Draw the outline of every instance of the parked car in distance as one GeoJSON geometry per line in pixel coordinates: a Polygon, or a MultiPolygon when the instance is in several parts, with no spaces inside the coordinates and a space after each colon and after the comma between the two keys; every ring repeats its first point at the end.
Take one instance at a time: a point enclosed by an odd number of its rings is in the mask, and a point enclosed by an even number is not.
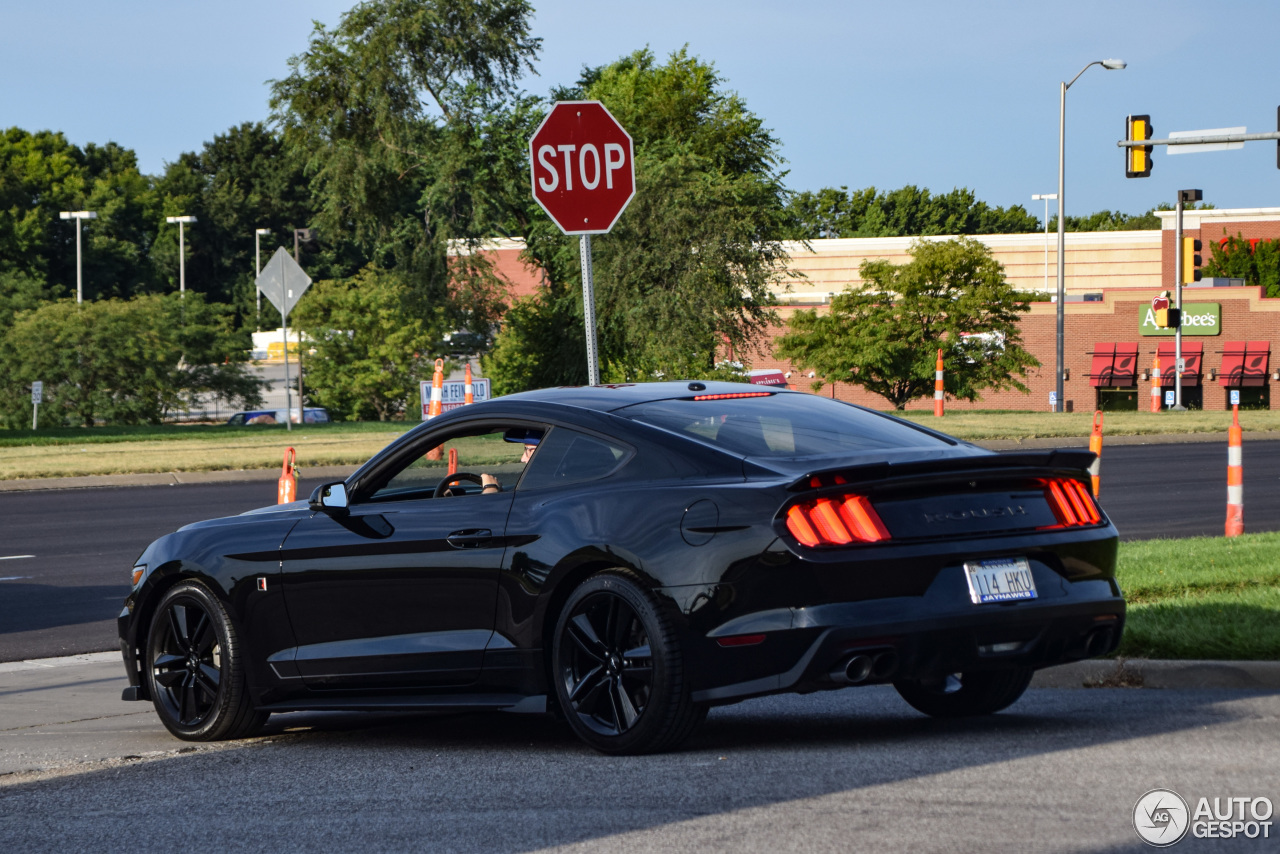
{"type": "MultiPolygon", "coordinates": [[[[230,426],[240,426],[285,423],[285,409],[276,409],[274,410],[260,410],[239,412],[234,414],[225,423],[230,426]]],[[[304,408],[300,417],[298,409],[292,410],[292,423],[327,423],[331,421],[328,411],[324,407],[304,408]]]]}
{"type": "Polygon", "coordinates": [[[148,545],[132,567],[132,587],[118,622],[130,700],[151,700],[170,733],[193,742],[250,736],[274,713],[311,710],[559,711],[577,737],[603,753],[620,754],[670,750],[691,734],[711,707],[759,696],[891,684],[913,708],[938,718],[993,714],[1018,701],[1038,669],[1110,653],[1119,645],[1127,609],[1115,576],[1118,533],[1090,493],[1087,450],[1049,450],[996,453],[880,412],[777,386],[687,381],[558,388],[509,395],[449,411],[405,433],[344,481],[323,484],[304,500],[189,525],[148,545]]]}

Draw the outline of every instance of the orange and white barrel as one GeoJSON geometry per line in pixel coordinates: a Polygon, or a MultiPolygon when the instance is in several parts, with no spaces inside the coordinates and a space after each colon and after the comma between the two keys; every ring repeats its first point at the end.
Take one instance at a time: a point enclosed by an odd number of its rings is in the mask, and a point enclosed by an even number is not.
{"type": "Polygon", "coordinates": [[[1100,471],[1103,440],[1102,432],[1103,414],[1102,410],[1097,410],[1094,415],[1093,428],[1089,443],[1089,450],[1094,453],[1095,457],[1089,468],[1092,484],[1092,490],[1095,498],[1099,496],[1100,490],[1100,471]]]}
{"type": "Polygon", "coordinates": [[[944,414],[944,368],[942,354],[943,350],[938,348],[935,373],[934,412],[935,416],[942,417],[944,414]]]}
{"type": "Polygon", "coordinates": [[[277,504],[287,504],[297,499],[296,450],[292,447],[288,447],[284,453],[281,476],[278,480],[277,504]]]}
{"type": "Polygon", "coordinates": [[[436,359],[435,364],[435,369],[433,377],[431,397],[429,403],[427,416],[425,420],[430,420],[442,413],[444,376],[443,371],[444,364],[442,359],[436,359]]]}
{"type": "Polygon", "coordinates": [[[1150,412],[1157,413],[1161,411],[1161,365],[1159,355],[1155,356],[1152,374],[1152,380],[1150,404],[1150,412]]]}
{"type": "Polygon", "coordinates": [[[1243,512],[1242,432],[1238,419],[1238,405],[1233,407],[1233,422],[1229,430],[1228,457],[1227,513],[1225,525],[1225,535],[1230,538],[1244,533],[1243,512]]]}

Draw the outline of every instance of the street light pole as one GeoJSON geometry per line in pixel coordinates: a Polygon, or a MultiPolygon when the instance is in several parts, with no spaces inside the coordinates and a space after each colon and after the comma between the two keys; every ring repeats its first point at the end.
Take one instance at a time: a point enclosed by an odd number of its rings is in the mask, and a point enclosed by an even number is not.
{"type": "Polygon", "coordinates": [[[179,226],[180,270],[180,296],[185,299],[185,260],[184,237],[184,225],[187,223],[193,223],[197,221],[196,216],[174,216],[166,217],[166,222],[171,224],[176,222],[179,226]]]}
{"type": "Polygon", "coordinates": [[[1064,332],[1065,268],[1064,170],[1065,150],[1065,102],[1066,92],[1082,74],[1094,65],[1100,65],[1109,70],[1118,70],[1126,68],[1126,63],[1118,58],[1090,62],[1069,82],[1061,82],[1060,87],[1060,121],[1057,205],[1058,209],[1057,272],[1056,351],[1056,390],[1054,412],[1065,412],[1064,381],[1064,332]]]}
{"type": "Polygon", "coordinates": [[[1057,194],[1032,194],[1032,200],[1043,200],[1045,203],[1045,214],[1044,223],[1045,239],[1044,262],[1044,280],[1043,291],[1048,294],[1048,262],[1049,242],[1048,201],[1058,199],[1057,194]]]}
{"type": "Polygon", "coordinates": [[[255,282],[256,304],[256,330],[261,332],[261,291],[256,281],[256,278],[261,275],[260,254],[260,237],[271,233],[270,229],[263,228],[255,229],[255,282]]]}
{"type": "Polygon", "coordinates": [[[74,221],[76,230],[76,271],[77,293],[77,304],[83,303],[81,235],[82,229],[82,221],[86,219],[97,219],[97,213],[93,211],[73,211],[71,212],[59,212],[60,219],[74,221]]]}

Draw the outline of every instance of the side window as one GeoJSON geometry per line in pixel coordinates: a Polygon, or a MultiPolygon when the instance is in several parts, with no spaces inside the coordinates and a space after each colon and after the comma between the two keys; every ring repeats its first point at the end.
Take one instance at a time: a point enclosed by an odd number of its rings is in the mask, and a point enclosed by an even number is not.
{"type": "Polygon", "coordinates": [[[543,439],[531,461],[520,485],[521,490],[565,485],[594,480],[608,476],[621,467],[630,457],[632,451],[624,446],[557,426],[543,439]]]}
{"type": "Polygon", "coordinates": [[[403,459],[403,466],[388,476],[374,490],[367,500],[373,502],[397,501],[432,498],[442,481],[463,475],[475,475],[472,479],[459,477],[456,484],[449,486],[445,495],[449,498],[480,495],[482,491],[481,478],[486,475],[493,477],[502,491],[510,492],[525,470],[526,444],[542,435],[542,429],[508,428],[487,426],[480,430],[448,436],[438,447],[438,454],[425,445],[403,459]],[[451,450],[456,457],[456,470],[453,476],[448,475],[451,450]]]}

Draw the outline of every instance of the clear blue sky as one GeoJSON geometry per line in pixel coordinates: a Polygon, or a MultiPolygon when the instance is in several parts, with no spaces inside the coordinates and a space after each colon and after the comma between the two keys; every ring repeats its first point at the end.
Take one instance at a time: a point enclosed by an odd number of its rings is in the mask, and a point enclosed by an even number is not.
{"type": "MultiPolygon", "coordinates": [[[[536,0],[535,33],[545,39],[538,72],[524,84],[537,94],[575,79],[582,66],[602,64],[646,45],[662,56],[687,43],[694,54],[715,63],[727,82],[782,140],[791,189],[923,186],[938,192],[965,185],[994,205],[1022,204],[1039,216],[1044,208],[1029,195],[1056,191],[1059,81],[1068,80],[1089,61],[1117,56],[1130,64],[1123,72],[1093,67],[1069,90],[1067,102],[1067,211],[1078,215],[1105,208],[1135,213],[1174,199],[1176,189],[1196,187],[1217,207],[1280,206],[1280,174],[1274,142],[1249,143],[1240,151],[1169,157],[1158,149],[1152,178],[1125,180],[1117,141],[1128,113],[1150,113],[1158,137],[1170,131],[1245,125],[1251,132],[1274,131],[1280,96],[1279,4],[1265,0],[1040,3],[901,0],[897,2],[776,2],[712,0],[536,0]]],[[[268,80],[285,75],[287,58],[305,48],[313,17],[332,26],[350,0],[222,0],[216,3],[138,2],[110,3],[64,0],[57,3],[6,3],[0,9],[0,127],[61,130],[75,143],[115,141],[138,152],[141,169],[149,174],[235,124],[267,117],[268,80]]]]}

